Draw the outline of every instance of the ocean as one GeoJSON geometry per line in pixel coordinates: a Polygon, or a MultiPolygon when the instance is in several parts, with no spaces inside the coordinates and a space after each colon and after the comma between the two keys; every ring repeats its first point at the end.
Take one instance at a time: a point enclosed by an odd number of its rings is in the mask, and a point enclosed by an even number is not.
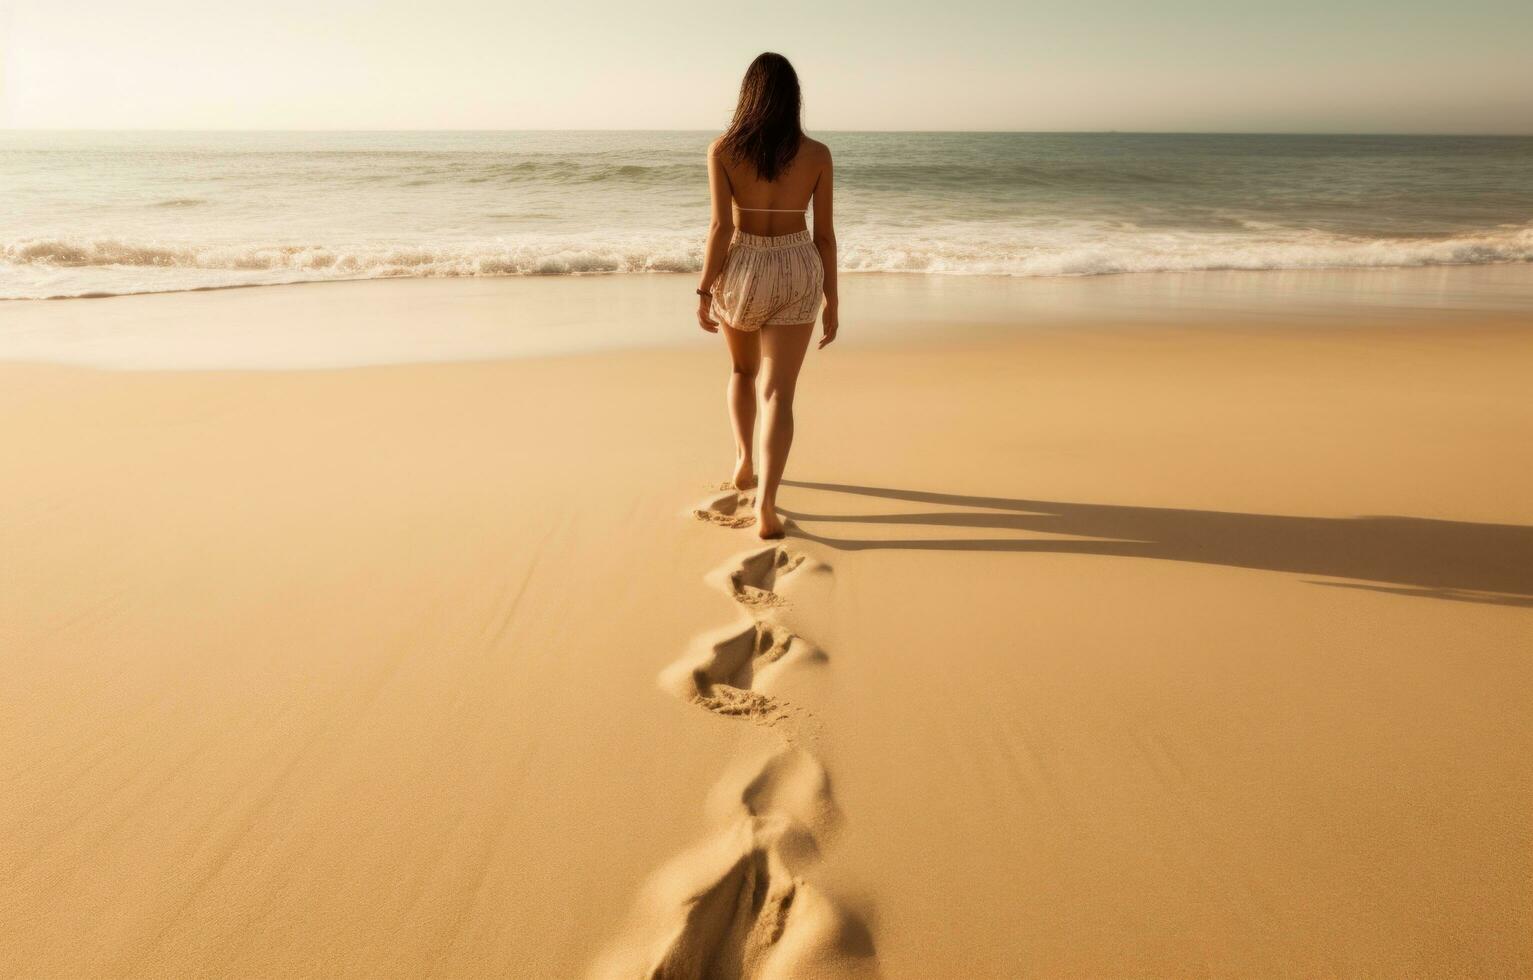
{"type": "MultiPolygon", "coordinates": [[[[703,132],[89,132],[5,131],[0,140],[0,299],[79,297],[340,279],[686,272],[699,268],[708,209],[703,132]]],[[[835,153],[840,266],[847,271],[996,276],[1076,276],[1173,271],[1394,267],[1533,262],[1533,137],[1496,137],[818,132],[835,153]]]]}

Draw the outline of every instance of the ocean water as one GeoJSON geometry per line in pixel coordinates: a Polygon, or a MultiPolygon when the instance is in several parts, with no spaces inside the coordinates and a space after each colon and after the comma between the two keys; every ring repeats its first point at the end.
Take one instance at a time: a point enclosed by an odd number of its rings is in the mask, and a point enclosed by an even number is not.
{"type": "MultiPolygon", "coordinates": [[[[0,131],[0,299],[74,297],[337,279],[695,271],[699,266],[708,211],[704,150],[711,135],[699,132],[467,132],[141,133],[0,131]]],[[[851,271],[1026,277],[1189,271],[1468,265],[1533,262],[1533,138],[1503,137],[935,133],[819,133],[836,154],[839,264],[851,271]]]]}

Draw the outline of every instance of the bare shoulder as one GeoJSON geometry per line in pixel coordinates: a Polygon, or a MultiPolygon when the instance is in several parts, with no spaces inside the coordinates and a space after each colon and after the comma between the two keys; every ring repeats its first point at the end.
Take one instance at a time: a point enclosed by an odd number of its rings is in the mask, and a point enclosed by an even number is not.
{"type": "Polygon", "coordinates": [[[801,152],[806,154],[807,159],[819,165],[824,165],[831,163],[831,152],[829,147],[824,143],[809,137],[805,136],[801,144],[801,152]]]}

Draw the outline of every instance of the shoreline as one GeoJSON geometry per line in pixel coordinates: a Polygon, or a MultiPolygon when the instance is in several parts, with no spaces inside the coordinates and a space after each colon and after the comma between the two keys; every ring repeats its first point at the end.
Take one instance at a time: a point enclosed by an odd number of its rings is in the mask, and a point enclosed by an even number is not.
{"type": "MultiPolygon", "coordinates": [[[[1410,265],[1349,265],[1296,267],[1123,270],[1084,273],[1020,274],[937,270],[845,269],[840,273],[849,279],[861,277],[927,277],[985,282],[1014,280],[1041,281],[1106,279],[1124,277],[1263,275],[1275,274],[1324,276],[1410,273],[1443,270],[1459,270],[1519,268],[1533,269],[1533,260],[1506,260],[1487,262],[1447,262],[1410,265]]],[[[367,282],[554,279],[563,278],[580,279],[614,277],[674,277],[697,276],[697,270],[654,269],[631,271],[577,271],[542,273],[530,272],[501,274],[364,276],[323,279],[300,279],[263,283],[235,283],[119,292],[93,291],[70,295],[27,297],[0,297],[0,304],[18,304],[80,300],[100,300],[251,289],[353,284],[367,282]]]]}
{"type": "MultiPolygon", "coordinates": [[[[715,339],[697,329],[685,273],[422,279],[377,279],[105,297],[86,303],[22,300],[0,306],[0,360],[145,370],[271,370],[490,360],[636,349],[702,348],[715,339]]],[[[1155,273],[1050,278],[943,276],[901,273],[858,274],[843,281],[843,335],[836,346],[988,340],[1044,329],[1271,323],[1348,325],[1477,322],[1514,326],[1533,322],[1533,264],[1376,270],[1155,273]]]]}

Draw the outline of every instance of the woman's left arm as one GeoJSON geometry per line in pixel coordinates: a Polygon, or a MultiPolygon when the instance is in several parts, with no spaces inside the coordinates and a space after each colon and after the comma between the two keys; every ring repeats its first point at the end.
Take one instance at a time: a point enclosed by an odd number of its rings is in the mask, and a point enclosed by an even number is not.
{"type": "MultiPolygon", "coordinates": [[[[712,287],[722,271],[734,229],[730,186],[716,143],[709,146],[708,167],[712,214],[705,248],[703,268],[699,288],[704,293],[711,294],[712,287]]],[[[717,333],[718,325],[709,315],[711,295],[699,295],[698,320],[701,329],[717,333]]]]}

